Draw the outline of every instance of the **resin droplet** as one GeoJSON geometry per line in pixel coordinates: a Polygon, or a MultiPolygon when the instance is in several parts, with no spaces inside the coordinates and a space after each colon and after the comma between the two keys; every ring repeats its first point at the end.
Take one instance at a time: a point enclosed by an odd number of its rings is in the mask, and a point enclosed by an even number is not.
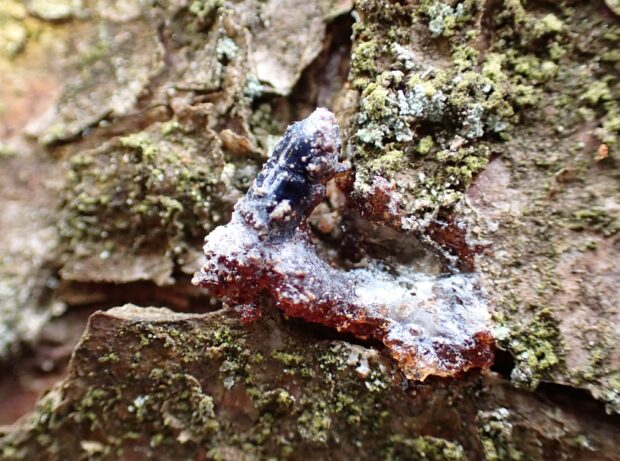
{"type": "Polygon", "coordinates": [[[275,306],[288,315],[325,325],[364,338],[374,338],[383,342],[409,379],[424,379],[427,375],[454,376],[472,368],[487,368],[493,363],[493,339],[488,326],[489,316],[487,304],[478,289],[475,275],[461,274],[438,277],[415,273],[406,267],[386,267],[379,261],[371,262],[364,268],[346,270],[333,267],[319,256],[305,229],[305,221],[313,209],[325,196],[325,183],[343,169],[338,159],[341,144],[339,131],[334,116],[326,109],[317,109],[311,116],[290,126],[245,197],[237,203],[230,224],[216,228],[207,238],[204,248],[207,260],[203,269],[195,275],[193,282],[208,289],[211,294],[233,305],[242,306],[243,318],[257,318],[251,312],[263,296],[271,298],[275,306]]]}

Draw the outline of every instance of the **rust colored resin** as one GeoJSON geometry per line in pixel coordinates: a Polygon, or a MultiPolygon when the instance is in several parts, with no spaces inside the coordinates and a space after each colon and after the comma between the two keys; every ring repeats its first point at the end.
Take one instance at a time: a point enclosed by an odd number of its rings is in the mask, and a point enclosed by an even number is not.
{"type": "Polygon", "coordinates": [[[333,267],[320,257],[308,236],[305,221],[313,209],[325,196],[325,183],[344,169],[339,162],[340,136],[334,116],[326,109],[317,109],[310,117],[290,126],[245,197],[237,203],[230,223],[217,228],[207,236],[204,248],[207,259],[205,266],[194,276],[194,283],[204,287],[213,295],[237,307],[247,321],[259,315],[258,301],[266,296],[287,315],[322,324],[364,339],[373,338],[382,341],[409,379],[423,379],[429,375],[454,376],[472,368],[488,368],[493,360],[493,339],[488,326],[489,316],[487,304],[479,291],[474,274],[455,274],[438,277],[415,273],[405,267],[386,267],[379,261],[370,262],[366,267],[347,270],[333,267]]]}

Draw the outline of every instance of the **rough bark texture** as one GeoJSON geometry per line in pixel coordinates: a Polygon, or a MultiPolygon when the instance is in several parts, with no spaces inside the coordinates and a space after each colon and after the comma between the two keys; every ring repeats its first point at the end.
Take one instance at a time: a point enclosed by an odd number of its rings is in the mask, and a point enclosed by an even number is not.
{"type": "Polygon", "coordinates": [[[208,0],[128,1],[80,0],[28,1],[0,0],[0,359],[3,363],[0,383],[0,459],[424,459],[469,460],[566,459],[618,460],[620,393],[620,297],[620,6],[616,0],[546,2],[541,0],[385,1],[208,0]],[[310,218],[313,241],[333,264],[363,265],[365,255],[408,264],[420,273],[437,274],[453,269],[478,272],[493,309],[494,331],[499,349],[495,370],[454,379],[408,382],[379,344],[359,342],[326,329],[284,318],[265,305],[266,317],[252,325],[241,324],[236,314],[188,283],[203,261],[200,249],[205,234],[229,219],[233,204],[244,194],[287,125],[308,115],[317,106],[329,107],[339,119],[353,175],[341,193],[331,184],[327,199],[310,218]],[[91,312],[128,302],[199,314],[130,306],[94,313],[68,365],[68,358],[91,312]],[[59,380],[27,416],[39,392],[59,380]]]}

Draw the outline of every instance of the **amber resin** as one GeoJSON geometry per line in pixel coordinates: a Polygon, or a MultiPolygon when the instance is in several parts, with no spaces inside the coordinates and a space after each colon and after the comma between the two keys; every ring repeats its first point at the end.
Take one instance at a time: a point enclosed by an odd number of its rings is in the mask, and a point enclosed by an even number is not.
{"type": "Polygon", "coordinates": [[[322,324],[364,339],[373,338],[382,341],[409,379],[423,379],[429,375],[454,376],[472,368],[488,368],[493,360],[493,339],[490,331],[488,305],[478,289],[475,274],[458,273],[439,277],[416,273],[405,267],[387,267],[380,261],[370,261],[365,267],[347,270],[333,267],[319,256],[307,233],[305,222],[312,210],[325,196],[325,183],[344,169],[339,162],[340,136],[334,116],[326,109],[317,109],[311,116],[289,128],[245,197],[237,203],[230,223],[217,228],[207,236],[204,248],[207,259],[205,266],[194,276],[194,283],[204,287],[213,295],[237,307],[247,321],[259,315],[258,301],[266,296],[287,315],[322,324]]]}

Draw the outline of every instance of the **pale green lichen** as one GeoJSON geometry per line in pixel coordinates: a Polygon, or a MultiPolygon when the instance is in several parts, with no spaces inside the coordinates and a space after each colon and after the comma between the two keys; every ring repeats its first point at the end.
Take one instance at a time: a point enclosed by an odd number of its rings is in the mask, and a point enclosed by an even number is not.
{"type": "Polygon", "coordinates": [[[389,438],[388,445],[383,459],[387,461],[392,461],[408,459],[413,460],[438,461],[465,461],[467,458],[461,445],[444,439],[429,437],[405,438],[399,435],[394,435],[389,438]]]}
{"type": "Polygon", "coordinates": [[[82,248],[88,242],[120,242],[131,238],[134,249],[148,245],[164,243],[167,247],[176,247],[193,238],[200,239],[217,218],[214,191],[217,187],[223,162],[217,146],[209,137],[187,133],[175,120],[164,124],[158,124],[144,131],[125,136],[97,150],[77,154],[72,158],[69,184],[65,191],[64,219],[61,228],[63,235],[71,247],[79,244],[82,248]]]}
{"type": "Polygon", "coordinates": [[[363,20],[354,27],[355,42],[349,80],[360,93],[360,109],[352,135],[352,149],[357,168],[356,190],[360,193],[368,189],[376,173],[394,177],[399,171],[416,170],[416,178],[400,185],[399,193],[417,198],[406,203],[409,222],[439,208],[454,205],[474,176],[486,165],[492,145],[508,139],[512,130],[541,100],[546,85],[556,80],[560,69],[559,61],[566,53],[561,44],[566,36],[566,26],[562,17],[552,13],[537,18],[526,11],[519,1],[507,2],[491,20],[498,36],[486,54],[480,54],[476,45],[479,35],[475,18],[484,6],[478,1],[452,2],[423,1],[418,5],[391,7],[380,1],[366,1],[357,6],[363,13],[363,20]],[[442,35],[449,45],[449,60],[447,64],[435,66],[424,60],[418,44],[408,42],[411,38],[399,33],[407,19],[412,22],[410,27],[431,22],[436,35],[442,35]],[[437,158],[443,165],[439,167],[428,154],[427,136],[434,141],[432,148],[441,153],[437,158]],[[539,45],[547,43],[549,52],[542,53],[539,45]],[[399,156],[386,155],[386,152],[400,152],[399,156]],[[385,26],[397,22],[400,28],[385,26]]]}
{"type": "Polygon", "coordinates": [[[553,369],[562,363],[564,355],[564,349],[557,323],[549,309],[542,309],[537,311],[534,317],[530,322],[519,327],[513,325],[504,330],[507,335],[498,337],[501,344],[512,352],[515,357],[515,366],[511,374],[511,378],[515,385],[528,389],[535,389],[541,381],[551,373],[553,369]]]}
{"type": "Polygon", "coordinates": [[[620,220],[604,209],[600,208],[593,208],[589,209],[579,210],[574,213],[568,227],[579,231],[587,229],[592,229],[600,232],[607,237],[611,237],[620,231],[620,220]]]}
{"type": "Polygon", "coordinates": [[[509,410],[505,408],[499,408],[489,411],[479,411],[477,415],[478,431],[484,454],[485,461],[519,461],[526,459],[524,454],[518,447],[518,442],[514,440],[514,427],[511,421],[511,414],[509,410]]]}
{"type": "Polygon", "coordinates": [[[28,30],[24,23],[26,16],[26,11],[24,5],[19,2],[11,0],[2,0],[0,3],[0,57],[13,58],[23,50],[28,40],[28,30]]]}
{"type": "Polygon", "coordinates": [[[189,11],[196,16],[201,20],[205,20],[210,16],[214,14],[217,9],[223,6],[224,2],[221,0],[193,0],[189,6],[189,11]]]}
{"type": "Polygon", "coordinates": [[[446,2],[435,1],[431,3],[425,2],[424,12],[429,18],[428,29],[433,37],[437,37],[442,35],[448,37],[453,35],[457,20],[463,16],[463,3],[457,3],[454,7],[446,2]]]}

